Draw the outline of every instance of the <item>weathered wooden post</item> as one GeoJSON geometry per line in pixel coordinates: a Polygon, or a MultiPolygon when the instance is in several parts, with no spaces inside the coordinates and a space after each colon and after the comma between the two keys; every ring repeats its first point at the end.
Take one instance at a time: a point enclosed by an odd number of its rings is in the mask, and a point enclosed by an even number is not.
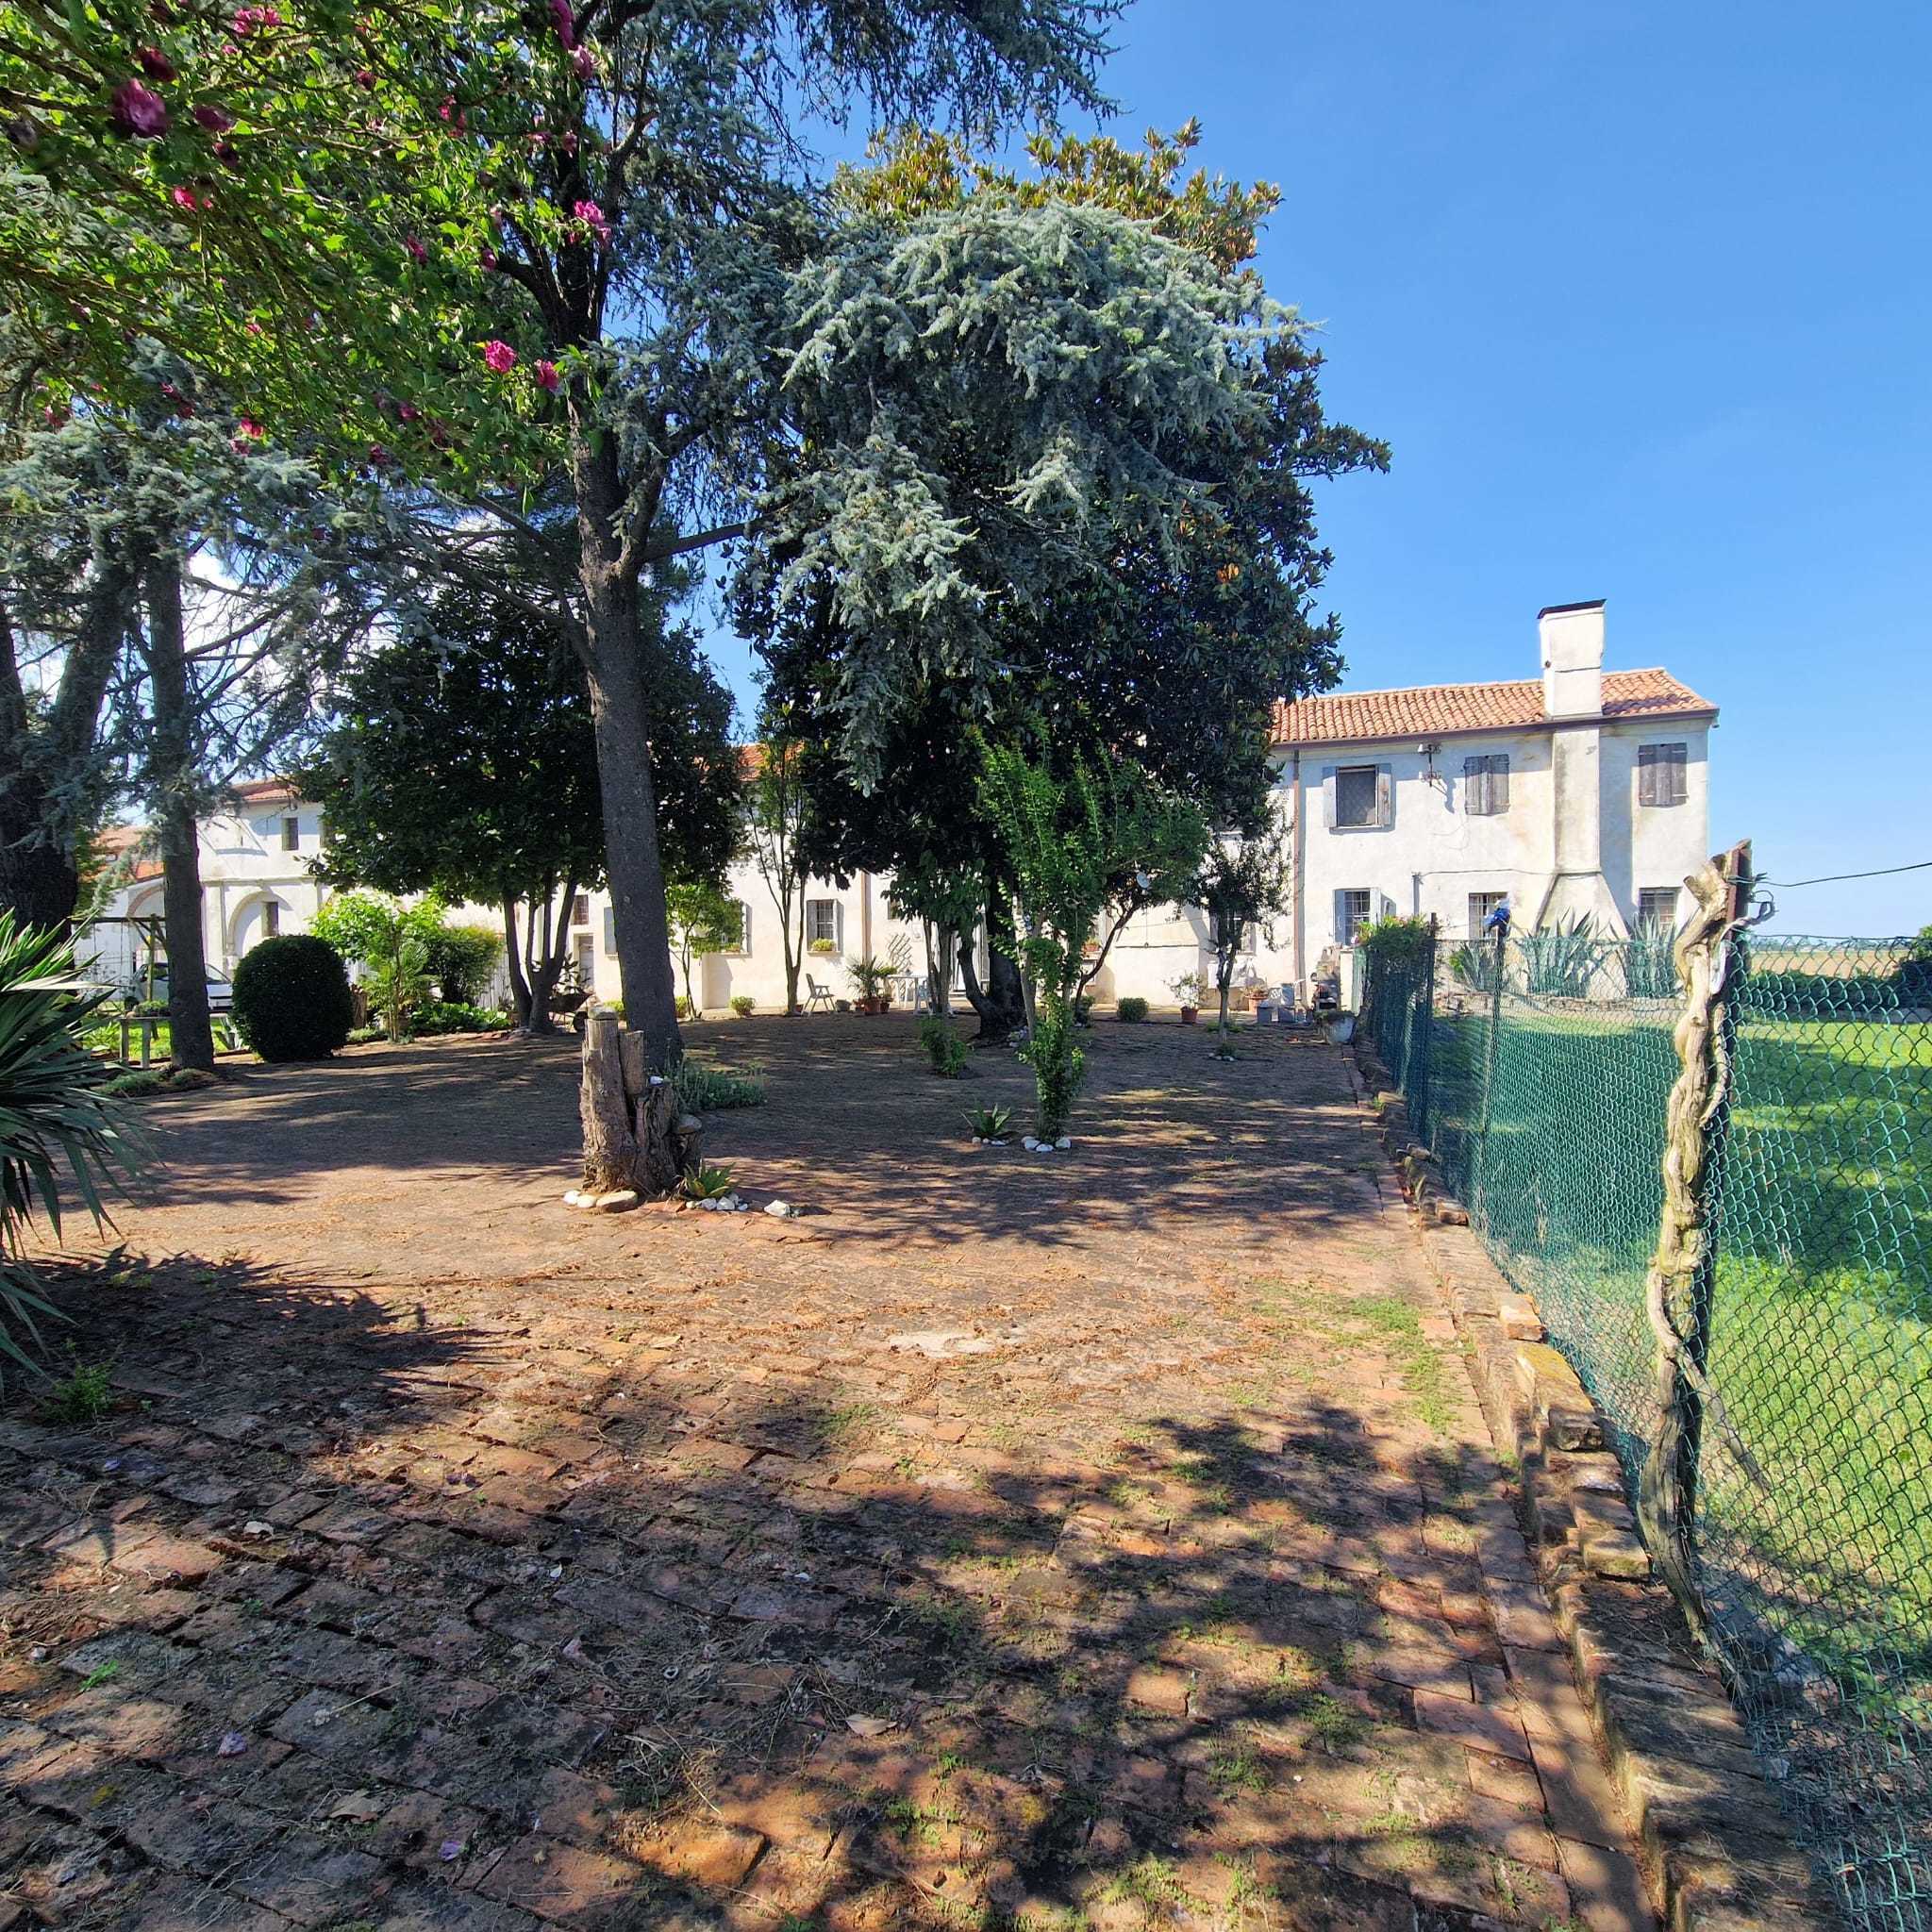
{"type": "Polygon", "coordinates": [[[1651,1556],[1696,1629],[1707,1623],[1696,1572],[1692,1533],[1705,1416],[1715,1250],[1711,1233],[1716,1175],[1725,1124],[1731,1059],[1731,1019],[1726,970],[1732,933],[1746,912],[1751,880],[1751,846],[1746,841],[1712,860],[1686,881],[1698,908],[1675,941],[1674,956],[1685,1001],[1673,1036],[1681,1067],[1667,1105],[1660,1231],[1646,1282],[1646,1307],[1657,1346],[1658,1423],[1641,1476],[1638,1513],[1651,1556]]]}
{"type": "Polygon", "coordinates": [[[703,1124],[694,1116],[679,1114],[674,1083],[649,1072],[643,1036],[621,1027],[614,1009],[595,1006],[587,1015],[584,1038],[580,1109],[584,1140],[584,1174],[576,1205],[615,1208],[673,1193],[685,1172],[699,1164],[703,1124]]]}

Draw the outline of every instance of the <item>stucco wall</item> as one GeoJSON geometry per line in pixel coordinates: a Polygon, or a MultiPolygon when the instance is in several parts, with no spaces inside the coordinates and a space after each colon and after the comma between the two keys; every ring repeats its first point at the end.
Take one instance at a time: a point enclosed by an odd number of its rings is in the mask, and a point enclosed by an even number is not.
{"type": "MultiPolygon", "coordinates": [[[[1567,818],[1559,811],[1554,740],[1562,737],[1574,774],[1592,772],[1606,898],[1625,926],[1635,921],[1641,890],[1674,886],[1708,854],[1708,734],[1703,724],[1583,725],[1447,738],[1432,756],[1411,741],[1306,748],[1298,756],[1303,808],[1300,974],[1292,913],[1257,928],[1236,968],[1241,982],[1306,981],[1339,942],[1339,894],[1351,889],[1370,891],[1372,911],[1437,917],[1452,940],[1467,934],[1471,894],[1507,891],[1521,922],[1533,920],[1562,863],[1585,862],[1592,841],[1587,808],[1567,818]],[[1378,766],[1388,774],[1389,823],[1357,828],[1332,824],[1332,774],[1342,765],[1378,766]],[[1669,808],[1638,806],[1638,747],[1649,742],[1685,742],[1687,801],[1669,808]],[[1464,759],[1499,753],[1509,757],[1507,809],[1472,815],[1464,759]]],[[[264,906],[276,902],[281,932],[306,931],[328,892],[307,871],[322,849],[321,815],[313,806],[263,802],[207,821],[201,835],[208,950],[212,969],[226,973],[265,932],[264,906]],[[282,849],[285,817],[297,818],[297,850],[282,849]]],[[[1136,915],[1118,938],[1093,991],[1103,1002],[1130,994],[1171,1005],[1177,976],[1212,971],[1207,920],[1197,908],[1156,907],[1136,915]]],[[[835,951],[807,956],[803,971],[836,998],[852,997],[851,963],[869,952],[917,977],[925,972],[921,928],[890,915],[883,877],[860,875],[846,886],[814,880],[807,897],[838,907],[835,951]]],[[[765,1012],[781,1008],[786,989],[776,906],[755,865],[734,866],[729,890],[749,908],[749,947],[694,965],[691,983],[709,1011],[744,993],[765,1012]]],[[[599,997],[617,999],[620,986],[607,894],[589,892],[572,939],[599,997]]],[[[1274,805],[1284,832],[1292,841],[1298,758],[1280,754],[1274,805]]],[[[159,915],[160,887],[158,879],[130,888],[116,909],[159,915]]],[[[453,917],[496,926],[496,908],[461,908],[453,917]]]]}

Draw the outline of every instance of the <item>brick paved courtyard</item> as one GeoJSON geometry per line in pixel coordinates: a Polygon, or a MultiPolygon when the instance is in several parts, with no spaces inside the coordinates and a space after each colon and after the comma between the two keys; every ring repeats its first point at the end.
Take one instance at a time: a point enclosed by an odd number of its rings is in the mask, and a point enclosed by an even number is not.
{"type": "Polygon", "coordinates": [[[574,1177],[575,1064],[571,1044],[436,1041],[152,1103],[161,1172],[119,1216],[124,1249],[67,1292],[75,1360],[113,1365],[114,1407],[82,1428],[9,1374],[0,1429],[0,1924],[503,1931],[540,1927],[1230,1926],[1644,1925],[1633,1867],[1447,1322],[1333,1050],[1266,1034],[1225,1066],[1179,1027],[1098,1027],[1073,1154],[970,1149],[959,1108],[1024,1095],[1024,1069],[992,1055],[958,1087],[924,1074],[908,1021],[834,1018],[697,1028],[704,1048],[768,1063],[770,1105],[713,1118],[707,1153],[807,1214],[579,1216],[558,1198],[574,1177]]]}

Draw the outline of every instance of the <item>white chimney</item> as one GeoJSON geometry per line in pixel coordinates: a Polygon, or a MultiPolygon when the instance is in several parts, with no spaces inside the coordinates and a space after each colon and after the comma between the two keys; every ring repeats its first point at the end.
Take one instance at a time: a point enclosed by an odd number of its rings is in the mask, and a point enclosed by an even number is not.
{"type": "Polygon", "coordinates": [[[1594,601],[1546,608],[1538,613],[1545,715],[1551,719],[1600,717],[1603,709],[1602,686],[1605,632],[1604,601],[1594,601]]]}

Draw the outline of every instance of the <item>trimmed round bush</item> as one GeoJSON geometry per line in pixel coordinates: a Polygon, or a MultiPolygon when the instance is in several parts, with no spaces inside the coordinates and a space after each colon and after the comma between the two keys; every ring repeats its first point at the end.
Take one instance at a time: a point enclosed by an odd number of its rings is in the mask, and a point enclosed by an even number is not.
{"type": "Polygon", "coordinates": [[[1116,1010],[1118,1020],[1123,1023],[1133,1024],[1142,1023],[1148,1018],[1149,1003],[1144,997],[1125,996],[1118,1001],[1116,1010]]]}
{"type": "Polygon", "coordinates": [[[345,1043],[354,1020],[353,997],[341,958],[326,941],[309,935],[290,935],[264,940],[244,956],[234,973],[233,1020],[244,1042],[268,1062],[313,1060],[328,1057],[345,1043]]]}

